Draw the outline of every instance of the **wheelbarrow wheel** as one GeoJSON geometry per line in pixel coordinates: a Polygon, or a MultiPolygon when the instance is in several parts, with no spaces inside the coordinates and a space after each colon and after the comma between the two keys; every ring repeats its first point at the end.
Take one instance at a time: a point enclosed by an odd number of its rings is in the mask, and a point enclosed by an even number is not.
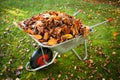
{"type": "Polygon", "coordinates": [[[30,64],[31,68],[33,68],[34,69],[39,67],[45,65],[45,62],[46,61],[48,63],[52,60],[53,56],[53,54],[51,50],[47,48],[43,48],[44,56],[42,54],[41,48],[39,48],[31,58],[30,60],[30,64]],[[45,59],[45,61],[43,60],[45,59]]]}

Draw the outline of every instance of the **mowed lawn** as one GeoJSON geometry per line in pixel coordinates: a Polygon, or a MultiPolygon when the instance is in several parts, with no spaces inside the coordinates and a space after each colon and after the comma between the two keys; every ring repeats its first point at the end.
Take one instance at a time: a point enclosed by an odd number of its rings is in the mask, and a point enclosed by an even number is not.
{"type": "MultiPolygon", "coordinates": [[[[0,80],[119,80],[120,78],[120,7],[113,5],[105,3],[100,3],[86,2],[83,0],[22,0],[24,1],[18,0],[4,0],[0,1],[0,80]],[[80,19],[85,25],[90,26],[108,19],[108,18],[112,17],[114,20],[112,21],[94,28],[93,32],[91,32],[87,39],[87,43],[88,53],[89,54],[88,59],[84,61],[80,61],[71,51],[66,52],[63,54],[59,55],[53,64],[45,68],[38,71],[32,72],[27,71],[25,68],[26,63],[28,62],[34,51],[38,49],[39,47],[34,40],[30,38],[27,34],[17,28],[13,23],[14,22],[18,22],[26,19],[43,12],[52,10],[55,11],[65,12],[70,15],[72,15],[81,8],[82,12],[75,17],[80,19]],[[21,67],[23,67],[24,68],[19,71],[17,69],[21,67]]],[[[76,47],[77,52],[83,57],[84,51],[84,45],[79,45],[81,46],[76,47]]]]}

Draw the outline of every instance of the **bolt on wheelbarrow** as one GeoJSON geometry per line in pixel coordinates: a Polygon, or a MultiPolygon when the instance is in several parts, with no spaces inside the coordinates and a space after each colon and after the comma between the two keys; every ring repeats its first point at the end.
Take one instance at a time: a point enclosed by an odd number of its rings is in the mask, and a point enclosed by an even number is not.
{"type": "MultiPolygon", "coordinates": [[[[77,36],[76,36],[73,38],[60,43],[52,46],[46,45],[45,45],[40,42],[35,38],[31,35],[29,34],[27,34],[33,38],[40,47],[38,50],[34,51],[34,52],[29,62],[27,62],[26,67],[25,65],[26,70],[30,71],[34,71],[39,70],[43,68],[48,66],[53,63],[58,54],[58,53],[62,53],[61,54],[66,52],[70,50],[74,53],[79,60],[86,60],[88,56],[87,50],[86,37],[87,35],[88,37],[89,32],[91,32],[94,27],[95,29],[95,27],[105,23],[108,22],[112,21],[112,18],[109,18],[109,19],[102,22],[96,24],[90,27],[87,27],[85,31],[87,32],[83,35],[77,36]],[[84,44],[84,51],[85,49],[84,53],[84,57],[83,58],[76,52],[74,48],[80,45],[80,44],[84,44]]],[[[73,16],[75,16],[80,12],[82,11],[80,10],[76,12],[73,16]]]]}

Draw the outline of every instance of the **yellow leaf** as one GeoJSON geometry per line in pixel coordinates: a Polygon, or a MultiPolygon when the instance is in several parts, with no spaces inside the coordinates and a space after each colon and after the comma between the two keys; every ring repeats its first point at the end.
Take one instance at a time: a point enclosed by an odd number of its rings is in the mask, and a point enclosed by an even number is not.
{"type": "Polygon", "coordinates": [[[90,31],[90,28],[88,27],[87,26],[84,32],[84,37],[87,37],[90,31]]]}
{"type": "Polygon", "coordinates": [[[40,35],[31,35],[35,38],[38,39],[42,39],[42,36],[40,35]]]}
{"type": "Polygon", "coordinates": [[[73,35],[71,34],[66,34],[62,36],[67,39],[73,38],[73,35]]]}
{"type": "Polygon", "coordinates": [[[53,38],[52,37],[49,41],[48,39],[48,45],[52,46],[53,45],[57,44],[57,40],[53,38]]]}

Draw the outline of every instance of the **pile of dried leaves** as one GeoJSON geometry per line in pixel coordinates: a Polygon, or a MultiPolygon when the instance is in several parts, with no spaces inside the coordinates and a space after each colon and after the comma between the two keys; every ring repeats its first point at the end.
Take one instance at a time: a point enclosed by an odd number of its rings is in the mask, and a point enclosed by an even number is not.
{"type": "Polygon", "coordinates": [[[76,19],[76,18],[65,13],[59,12],[49,11],[51,12],[46,12],[42,14],[37,14],[39,15],[34,16],[31,18],[26,20],[19,23],[20,27],[26,32],[30,34],[34,37],[40,41],[38,42],[40,42],[46,45],[50,45],[51,46],[65,41],[75,37],[77,36],[84,35],[86,27],[81,23],[80,19],[76,19]]]}

